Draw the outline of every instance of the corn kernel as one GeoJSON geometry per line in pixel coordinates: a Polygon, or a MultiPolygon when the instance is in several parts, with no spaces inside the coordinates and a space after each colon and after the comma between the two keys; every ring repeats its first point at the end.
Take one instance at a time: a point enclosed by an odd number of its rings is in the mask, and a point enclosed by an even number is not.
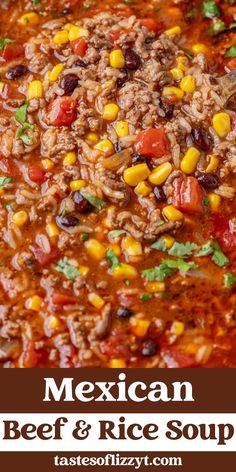
{"type": "Polygon", "coordinates": [[[35,311],[40,311],[41,305],[43,301],[41,297],[37,295],[34,295],[26,301],[26,308],[35,311]]]}
{"type": "Polygon", "coordinates": [[[171,68],[170,72],[172,76],[174,79],[174,80],[178,81],[182,79],[183,77],[183,73],[182,69],[181,69],[177,67],[172,69],[171,68]]]}
{"type": "Polygon", "coordinates": [[[94,293],[89,293],[88,298],[89,301],[95,308],[100,309],[104,306],[105,302],[99,295],[93,292],[94,293]]]}
{"type": "Polygon", "coordinates": [[[108,80],[104,83],[103,88],[106,89],[111,89],[115,87],[116,83],[116,81],[114,80],[108,80]]]}
{"type": "Polygon", "coordinates": [[[110,155],[114,152],[114,147],[111,141],[107,139],[105,139],[103,140],[98,142],[94,147],[96,149],[102,151],[105,155],[109,156],[110,155]]]}
{"type": "Polygon", "coordinates": [[[69,41],[69,35],[67,30],[62,30],[55,34],[53,38],[54,43],[58,45],[65,44],[69,41]]]}
{"type": "Polygon", "coordinates": [[[79,265],[79,271],[81,275],[85,276],[87,275],[89,271],[89,267],[81,265],[80,267],[79,265]]]}
{"type": "Polygon", "coordinates": [[[180,89],[180,88],[173,86],[166,86],[163,88],[162,95],[164,97],[173,97],[173,95],[176,99],[181,100],[183,98],[184,94],[183,90],[180,89]]]}
{"type": "Polygon", "coordinates": [[[56,65],[55,65],[49,74],[49,80],[52,82],[57,80],[60,74],[64,68],[64,64],[60,63],[56,65]]]}
{"type": "Polygon", "coordinates": [[[135,335],[138,337],[144,337],[147,333],[148,330],[151,323],[149,320],[143,319],[139,319],[134,317],[130,319],[131,328],[134,335],[135,335]]]}
{"type": "Polygon", "coordinates": [[[190,75],[187,75],[181,80],[180,85],[181,90],[182,90],[187,93],[192,93],[195,91],[196,85],[195,79],[194,76],[190,75]]]}
{"type": "Polygon", "coordinates": [[[179,335],[183,334],[184,330],[184,323],[179,321],[174,321],[171,326],[170,331],[171,333],[176,335],[177,336],[181,336],[179,335]]]}
{"type": "Polygon", "coordinates": [[[122,263],[113,270],[111,275],[115,277],[116,278],[132,279],[137,277],[138,274],[136,268],[128,264],[122,263]]]}
{"type": "Polygon", "coordinates": [[[182,220],[184,216],[182,212],[181,212],[172,205],[167,205],[167,206],[163,208],[163,214],[169,221],[173,221],[173,222],[177,221],[181,221],[182,220]]]}
{"type": "Polygon", "coordinates": [[[205,170],[206,173],[210,173],[214,172],[217,168],[219,163],[219,159],[218,157],[214,155],[209,155],[211,156],[208,156],[210,160],[209,159],[209,163],[206,169],[205,170]]]}
{"type": "Polygon", "coordinates": [[[210,193],[209,195],[208,193],[208,199],[211,211],[213,212],[217,212],[219,209],[221,203],[221,199],[220,195],[214,193],[210,193]]]}
{"type": "Polygon", "coordinates": [[[75,26],[71,23],[66,23],[64,27],[64,29],[67,29],[65,30],[70,31],[71,28],[75,26]]]}
{"type": "Polygon", "coordinates": [[[127,365],[125,360],[121,359],[111,359],[108,364],[109,368],[120,368],[118,369],[126,368],[127,365]]]}
{"type": "Polygon", "coordinates": [[[99,138],[97,134],[92,132],[90,132],[86,134],[85,139],[89,141],[90,143],[95,144],[97,143],[99,138]]]}
{"type": "Polygon", "coordinates": [[[95,239],[92,239],[92,238],[85,242],[85,246],[89,254],[97,260],[101,260],[103,259],[105,255],[106,249],[100,242],[95,239]]]}
{"type": "Polygon", "coordinates": [[[116,120],[119,110],[119,108],[117,104],[113,103],[109,103],[104,106],[103,115],[103,119],[105,120],[112,121],[116,120]]]}
{"type": "Polygon", "coordinates": [[[129,126],[127,122],[125,121],[117,121],[115,127],[116,132],[119,138],[120,137],[124,137],[128,135],[129,135],[129,126]]]}
{"type": "Polygon", "coordinates": [[[180,26],[175,26],[171,28],[166,30],[165,33],[168,36],[172,36],[176,35],[181,34],[181,30],[180,26]]]}
{"type": "Polygon", "coordinates": [[[128,256],[138,256],[142,254],[142,247],[141,243],[133,238],[132,236],[128,235],[122,239],[122,249],[125,251],[128,256]]]}
{"type": "Polygon", "coordinates": [[[41,81],[39,80],[34,80],[30,82],[28,88],[28,98],[29,100],[33,99],[37,99],[42,98],[43,94],[43,86],[41,81]]]}
{"type": "Polygon", "coordinates": [[[170,249],[173,245],[175,241],[175,240],[172,236],[168,235],[162,235],[160,239],[164,242],[165,246],[166,249],[170,249]]]}
{"type": "Polygon", "coordinates": [[[67,166],[71,166],[71,165],[75,164],[76,160],[77,160],[77,156],[75,152],[69,152],[64,156],[63,163],[63,164],[67,166]]]}
{"type": "Polygon", "coordinates": [[[4,87],[4,82],[1,82],[0,80],[0,95],[3,91],[4,87]]]}
{"type": "Polygon", "coordinates": [[[39,16],[37,13],[33,12],[29,12],[24,14],[20,17],[19,22],[22,26],[28,26],[26,25],[34,26],[38,25],[39,21],[39,16]]]}
{"type": "Polygon", "coordinates": [[[112,51],[111,52],[109,57],[110,59],[110,63],[111,67],[117,68],[119,69],[124,67],[125,65],[125,59],[123,53],[121,49],[117,49],[112,51]]]}
{"type": "Polygon", "coordinates": [[[200,153],[197,148],[192,147],[188,149],[181,162],[181,165],[180,165],[182,172],[184,172],[186,174],[192,174],[195,170],[200,158],[200,153]]]}
{"type": "Polygon", "coordinates": [[[227,135],[231,130],[231,122],[229,114],[224,112],[222,112],[214,115],[213,120],[213,125],[214,129],[220,138],[225,138],[227,135]]]}
{"type": "Polygon", "coordinates": [[[164,292],[165,290],[165,283],[163,282],[149,282],[145,285],[145,289],[150,293],[155,293],[164,292]]]}
{"type": "Polygon", "coordinates": [[[85,187],[86,183],[83,179],[78,179],[80,180],[75,180],[70,182],[70,188],[73,192],[81,190],[81,188],[85,187]]]}
{"type": "Polygon", "coordinates": [[[56,224],[54,223],[50,223],[46,225],[46,230],[48,235],[51,239],[56,238],[59,234],[59,230],[56,224]]]}
{"type": "Polygon", "coordinates": [[[3,196],[5,192],[3,188],[0,188],[0,197],[2,194],[3,196]]]}
{"type": "Polygon", "coordinates": [[[133,186],[135,187],[138,183],[144,180],[150,175],[150,171],[146,163],[141,163],[143,164],[139,164],[132,167],[127,168],[124,172],[123,176],[125,181],[128,185],[133,186]]]}
{"type": "Polygon", "coordinates": [[[22,210],[23,211],[19,211],[14,214],[13,213],[12,219],[14,223],[15,224],[19,227],[23,226],[28,220],[28,215],[26,211],[22,210]]]}
{"type": "Polygon", "coordinates": [[[177,67],[181,69],[181,70],[185,72],[186,71],[189,69],[189,62],[187,57],[185,56],[179,56],[176,61],[177,63],[177,67]]]}
{"type": "Polygon", "coordinates": [[[54,315],[51,315],[48,319],[48,327],[52,330],[53,330],[59,327],[60,323],[58,318],[54,315]]]}
{"type": "Polygon", "coordinates": [[[172,167],[171,163],[167,162],[165,162],[154,169],[149,176],[149,181],[154,185],[158,185],[158,186],[164,183],[172,171],[172,167]]]}
{"type": "Polygon", "coordinates": [[[135,188],[135,193],[137,193],[139,195],[144,197],[150,194],[152,190],[152,189],[148,184],[146,181],[141,181],[135,188]]]}
{"type": "Polygon", "coordinates": [[[197,43],[193,45],[192,48],[193,53],[196,55],[200,53],[201,53],[205,54],[207,51],[208,50],[207,46],[202,43],[197,43]]]}
{"type": "Polygon", "coordinates": [[[48,171],[52,169],[54,166],[54,162],[50,159],[43,159],[42,161],[42,165],[44,169],[48,171]]]}
{"type": "Polygon", "coordinates": [[[68,33],[69,41],[74,41],[82,37],[89,37],[89,31],[85,28],[80,27],[76,26],[72,26],[69,30],[69,35],[68,33]]]}

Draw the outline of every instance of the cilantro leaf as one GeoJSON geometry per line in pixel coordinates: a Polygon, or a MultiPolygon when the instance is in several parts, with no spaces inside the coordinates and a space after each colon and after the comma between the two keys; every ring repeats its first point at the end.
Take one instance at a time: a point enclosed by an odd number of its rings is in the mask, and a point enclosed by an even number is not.
{"type": "Polygon", "coordinates": [[[163,261],[160,265],[152,268],[143,270],[141,273],[142,276],[147,278],[150,281],[156,281],[154,280],[164,281],[166,278],[171,276],[173,272],[173,270],[167,266],[163,261]]]}
{"type": "Polygon", "coordinates": [[[166,245],[164,239],[161,238],[159,239],[152,244],[151,247],[153,249],[155,249],[159,251],[165,251],[166,249],[166,245]]]}
{"type": "Polygon", "coordinates": [[[1,189],[5,187],[5,186],[13,181],[13,179],[9,177],[0,177],[0,187],[1,189]]]}
{"type": "Polygon", "coordinates": [[[202,247],[199,251],[199,252],[194,255],[197,257],[204,257],[209,255],[213,253],[212,242],[213,241],[210,241],[208,242],[204,245],[202,247]]]}
{"type": "Polygon", "coordinates": [[[78,276],[80,273],[78,269],[73,265],[70,264],[67,257],[63,257],[65,258],[61,259],[57,262],[56,271],[59,272],[63,273],[67,278],[73,281],[75,281],[78,276]]]}
{"type": "Polygon", "coordinates": [[[234,45],[229,49],[228,50],[225,55],[225,57],[232,58],[236,57],[236,44],[234,45]]]}
{"type": "Polygon", "coordinates": [[[24,144],[28,145],[32,145],[32,139],[24,132],[28,129],[34,129],[34,125],[33,125],[29,123],[25,122],[22,127],[18,128],[17,133],[17,137],[19,137],[24,143],[24,144]]]}
{"type": "Polygon", "coordinates": [[[81,195],[93,206],[100,211],[101,210],[106,207],[106,202],[105,202],[101,199],[89,193],[89,192],[82,188],[80,191],[81,195]]]}
{"type": "Polygon", "coordinates": [[[224,274],[224,287],[230,289],[231,289],[236,282],[236,276],[231,273],[228,273],[224,274]]]}
{"type": "Polygon", "coordinates": [[[213,36],[215,36],[222,32],[226,30],[226,27],[224,21],[223,21],[219,18],[214,18],[210,26],[207,31],[208,35],[212,37],[213,36]]]}
{"type": "Polygon", "coordinates": [[[175,242],[172,246],[168,251],[168,254],[172,256],[179,257],[184,257],[192,255],[193,251],[197,248],[197,245],[194,243],[189,242],[183,243],[181,243],[175,242]]]}
{"type": "Polygon", "coordinates": [[[126,234],[126,231],[122,230],[113,230],[109,232],[108,235],[111,239],[115,239],[122,235],[126,234]]]}
{"type": "Polygon", "coordinates": [[[180,271],[178,272],[185,273],[189,271],[189,270],[198,268],[198,264],[195,263],[191,261],[189,262],[184,261],[186,260],[181,259],[177,259],[173,260],[171,259],[169,260],[165,260],[164,262],[169,268],[173,269],[177,269],[180,271]]]}
{"type": "Polygon", "coordinates": [[[217,265],[220,267],[223,267],[229,263],[229,260],[222,251],[219,245],[215,240],[213,243],[213,248],[214,252],[212,257],[212,261],[217,265]]]}
{"type": "Polygon", "coordinates": [[[17,120],[19,122],[23,124],[26,122],[27,110],[28,103],[26,101],[21,107],[17,109],[15,113],[15,117],[17,120]]]}
{"type": "Polygon", "coordinates": [[[152,297],[151,295],[144,293],[143,293],[140,297],[141,300],[146,301],[150,300],[152,297]]]}
{"type": "Polygon", "coordinates": [[[204,1],[202,5],[202,9],[203,17],[206,18],[210,18],[210,19],[220,16],[220,11],[215,1],[204,1]]]}
{"type": "Polygon", "coordinates": [[[111,266],[111,270],[113,271],[114,269],[120,265],[120,261],[119,260],[115,254],[113,250],[114,249],[109,248],[106,252],[106,258],[108,262],[109,262],[111,266]]]}
{"type": "Polygon", "coordinates": [[[5,46],[14,42],[15,41],[9,38],[0,38],[0,51],[4,49],[5,46]]]}

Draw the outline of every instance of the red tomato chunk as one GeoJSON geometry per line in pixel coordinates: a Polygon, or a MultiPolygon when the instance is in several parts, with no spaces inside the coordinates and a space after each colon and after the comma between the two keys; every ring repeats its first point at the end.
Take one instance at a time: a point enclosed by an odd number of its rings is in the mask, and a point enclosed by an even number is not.
{"type": "Polygon", "coordinates": [[[77,110],[77,101],[70,97],[66,96],[64,97],[60,97],[51,102],[48,109],[48,118],[50,123],[55,126],[70,126],[76,118],[77,110]]]}
{"type": "Polygon", "coordinates": [[[173,203],[175,207],[182,211],[186,213],[192,214],[197,213],[199,214],[204,212],[204,204],[203,202],[205,193],[195,177],[185,177],[187,178],[182,178],[174,180],[174,188],[173,203]]]}
{"type": "Polygon", "coordinates": [[[168,139],[163,128],[154,129],[156,128],[152,128],[140,132],[136,139],[136,143],[135,147],[137,152],[151,158],[154,157],[161,157],[169,152],[170,144],[168,139]]]}

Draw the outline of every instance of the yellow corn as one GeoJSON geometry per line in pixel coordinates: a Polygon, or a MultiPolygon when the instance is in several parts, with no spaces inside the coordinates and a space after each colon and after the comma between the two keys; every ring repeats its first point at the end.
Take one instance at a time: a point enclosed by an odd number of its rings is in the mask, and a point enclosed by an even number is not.
{"type": "Polygon", "coordinates": [[[165,246],[166,249],[170,249],[173,245],[175,241],[175,240],[172,236],[168,235],[162,235],[160,239],[164,242],[165,246]]]}
{"type": "Polygon", "coordinates": [[[171,28],[166,30],[165,33],[168,36],[172,36],[177,35],[181,33],[181,29],[180,26],[175,26],[171,28]]]}
{"type": "Polygon", "coordinates": [[[68,37],[69,37],[69,41],[73,41],[78,39],[82,37],[89,37],[89,31],[85,28],[80,27],[76,26],[72,26],[71,28],[70,26],[68,37]]]}
{"type": "Polygon", "coordinates": [[[163,208],[163,214],[169,221],[173,221],[173,222],[177,221],[181,221],[182,220],[184,216],[182,212],[181,212],[172,205],[167,205],[167,206],[163,208]]]}
{"type": "Polygon", "coordinates": [[[2,194],[3,196],[5,192],[3,188],[0,188],[0,197],[2,194]]]}
{"type": "Polygon", "coordinates": [[[54,167],[54,162],[50,159],[43,159],[42,162],[42,166],[43,166],[45,170],[49,171],[50,170],[54,167]]]}
{"type": "Polygon", "coordinates": [[[88,252],[93,258],[97,260],[101,260],[103,259],[105,255],[106,249],[100,242],[95,239],[92,239],[92,238],[85,242],[85,246],[88,252]]]}
{"type": "Polygon", "coordinates": [[[134,335],[135,335],[138,337],[144,337],[147,333],[148,330],[151,323],[149,320],[143,319],[138,319],[133,317],[133,318],[130,319],[131,328],[134,335]]]}
{"type": "Polygon", "coordinates": [[[138,274],[136,268],[128,264],[122,263],[113,270],[111,275],[116,278],[132,279],[137,277],[138,274]]]}
{"type": "Polygon", "coordinates": [[[125,59],[123,53],[121,49],[117,49],[112,51],[111,52],[109,58],[110,59],[110,63],[111,67],[117,68],[119,69],[124,67],[125,65],[125,59]]]}
{"type": "Polygon", "coordinates": [[[56,65],[55,65],[49,74],[49,80],[52,82],[57,80],[60,74],[64,68],[65,67],[64,64],[60,63],[56,65]]]}
{"type": "Polygon", "coordinates": [[[186,174],[192,174],[195,170],[200,158],[200,153],[197,148],[192,147],[188,149],[181,162],[181,170],[186,174]]]}
{"type": "Polygon", "coordinates": [[[24,14],[20,17],[19,22],[22,26],[28,26],[26,25],[34,26],[38,25],[39,21],[39,16],[37,13],[33,12],[29,12],[24,14]]]}
{"type": "Polygon", "coordinates": [[[129,135],[129,126],[127,122],[125,121],[117,121],[116,126],[115,124],[115,129],[118,136],[119,137],[124,137],[128,135],[129,135]]]}
{"type": "Polygon", "coordinates": [[[192,93],[195,91],[196,85],[195,79],[194,76],[190,75],[187,75],[181,80],[180,85],[181,90],[182,90],[187,93],[192,93]]]}
{"type": "Polygon", "coordinates": [[[221,199],[220,195],[214,193],[210,193],[209,195],[208,193],[208,199],[211,211],[213,212],[217,212],[219,209],[221,203],[221,199]]]}
{"type": "Polygon", "coordinates": [[[193,45],[192,48],[193,53],[196,55],[200,53],[206,53],[208,49],[207,46],[202,43],[197,43],[193,45]]]}
{"type": "Polygon", "coordinates": [[[174,96],[175,97],[179,100],[181,100],[183,98],[184,94],[183,90],[180,89],[180,88],[173,86],[166,86],[163,88],[162,95],[162,96],[166,97],[170,97],[174,96]]]}
{"type": "Polygon", "coordinates": [[[205,171],[207,173],[211,173],[217,169],[219,163],[219,159],[218,157],[214,155],[209,155],[211,156],[208,156],[210,160],[209,159],[209,163],[205,171]]]}
{"type": "Polygon", "coordinates": [[[112,249],[116,256],[120,256],[121,254],[121,250],[119,245],[117,244],[108,244],[107,247],[108,248],[112,249]]]}
{"type": "Polygon", "coordinates": [[[110,155],[114,152],[114,147],[111,141],[107,139],[105,139],[100,141],[93,147],[96,149],[102,151],[105,155],[109,156],[110,155]]]}
{"type": "Polygon", "coordinates": [[[135,188],[135,192],[139,195],[144,197],[150,194],[152,190],[152,189],[148,184],[146,181],[141,181],[135,188]]]}
{"type": "Polygon", "coordinates": [[[138,256],[142,254],[142,247],[141,243],[133,238],[132,236],[128,235],[122,239],[122,249],[125,251],[128,256],[138,256]]]}
{"type": "Polygon", "coordinates": [[[224,112],[222,112],[214,115],[213,120],[213,125],[214,129],[220,138],[225,138],[227,135],[231,130],[231,122],[229,114],[224,112]]]}
{"type": "Polygon", "coordinates": [[[42,98],[43,94],[43,86],[41,81],[39,80],[34,80],[30,82],[28,88],[28,98],[29,100],[33,99],[37,99],[42,98]]]}
{"type": "Polygon", "coordinates": [[[123,176],[125,181],[128,185],[133,186],[135,187],[138,183],[144,180],[149,176],[150,172],[150,171],[146,163],[141,163],[143,164],[139,164],[132,167],[127,168],[124,172],[123,176]]]}
{"type": "Polygon", "coordinates": [[[183,77],[183,73],[182,69],[181,69],[177,67],[172,69],[171,68],[170,72],[172,76],[174,79],[174,80],[178,81],[182,79],[183,77]]]}
{"type": "Polygon", "coordinates": [[[89,293],[88,298],[89,301],[95,308],[100,309],[104,306],[105,302],[99,295],[93,292],[94,293],[89,293]]]}
{"type": "Polygon", "coordinates": [[[172,167],[171,163],[167,162],[160,165],[153,170],[149,176],[149,181],[154,185],[160,185],[164,183],[172,171],[173,167],[172,167]]]}
{"type": "Polygon", "coordinates": [[[149,282],[145,285],[145,289],[150,293],[155,293],[164,292],[165,290],[165,283],[163,282],[149,282]]]}
{"type": "Polygon", "coordinates": [[[70,188],[73,192],[81,190],[81,188],[83,188],[86,184],[86,182],[82,179],[78,179],[80,180],[75,180],[70,182],[70,188]]]}
{"type": "Polygon", "coordinates": [[[5,83],[0,81],[0,94],[3,92],[4,84],[5,83]]]}
{"type": "Polygon", "coordinates": [[[104,106],[103,115],[103,119],[105,120],[112,121],[116,120],[119,110],[119,108],[117,104],[113,103],[109,103],[104,106]]]}
{"type": "Polygon", "coordinates": [[[121,359],[111,359],[108,364],[109,368],[117,368],[119,369],[126,368],[127,365],[125,360],[121,359]]]}
{"type": "Polygon", "coordinates": [[[53,42],[58,45],[65,44],[69,41],[69,35],[67,30],[62,30],[55,34],[53,38],[53,42]]]}
{"type": "Polygon", "coordinates": [[[40,311],[41,305],[43,301],[41,297],[37,295],[34,295],[26,301],[26,308],[35,311],[40,311]]]}
{"type": "Polygon", "coordinates": [[[179,56],[176,61],[177,63],[177,67],[181,69],[183,71],[187,71],[189,67],[189,62],[187,57],[185,56],[179,56]]]}
{"type": "Polygon", "coordinates": [[[46,225],[46,229],[48,236],[52,239],[56,238],[59,234],[59,230],[56,224],[54,223],[50,223],[46,225]]]}
{"type": "Polygon", "coordinates": [[[99,138],[97,134],[93,132],[90,132],[86,134],[85,139],[89,141],[90,143],[95,144],[97,143],[99,138]]]}
{"type": "Polygon", "coordinates": [[[81,265],[80,267],[79,265],[79,271],[81,275],[85,276],[87,275],[89,271],[89,267],[81,265]]]}
{"type": "Polygon", "coordinates": [[[76,160],[77,160],[77,156],[75,152],[69,152],[64,156],[63,163],[63,164],[67,166],[71,166],[71,165],[75,164],[76,160]]]}
{"type": "Polygon", "coordinates": [[[184,323],[179,321],[174,321],[171,326],[170,332],[173,334],[177,335],[175,336],[181,336],[179,335],[183,334],[184,330],[184,323]]]}
{"type": "Polygon", "coordinates": [[[70,31],[71,28],[75,26],[71,23],[67,23],[66,25],[65,23],[64,29],[67,29],[65,30],[70,31]]]}
{"type": "Polygon", "coordinates": [[[53,330],[59,327],[60,323],[58,318],[54,315],[50,315],[52,316],[49,316],[48,321],[48,327],[52,330],[53,330]]]}
{"type": "Polygon", "coordinates": [[[23,211],[19,211],[13,214],[12,219],[14,223],[15,224],[19,227],[23,226],[28,220],[28,215],[26,211],[22,210],[23,211]]]}

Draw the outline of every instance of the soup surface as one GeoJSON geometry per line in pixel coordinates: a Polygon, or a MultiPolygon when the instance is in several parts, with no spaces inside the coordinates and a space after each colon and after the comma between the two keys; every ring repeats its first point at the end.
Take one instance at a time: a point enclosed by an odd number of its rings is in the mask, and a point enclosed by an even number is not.
{"type": "Polygon", "coordinates": [[[2,0],[0,7],[0,262],[0,365],[5,368],[54,367],[236,367],[236,215],[235,211],[236,127],[235,105],[223,76],[236,69],[236,5],[234,1],[130,0],[119,2],[112,0],[59,1],[51,0],[2,0]]]}

